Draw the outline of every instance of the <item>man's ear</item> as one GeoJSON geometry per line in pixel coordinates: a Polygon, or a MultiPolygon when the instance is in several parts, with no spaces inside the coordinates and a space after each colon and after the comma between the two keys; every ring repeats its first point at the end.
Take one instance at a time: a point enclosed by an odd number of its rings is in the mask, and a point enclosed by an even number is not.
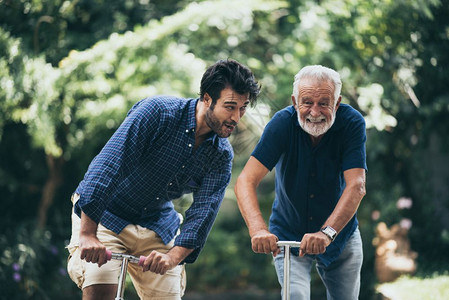
{"type": "Polygon", "coordinates": [[[296,108],[297,105],[296,100],[293,94],[291,97],[293,106],[296,108]]]}
{"type": "Polygon", "coordinates": [[[203,97],[203,101],[206,107],[208,108],[210,107],[212,103],[212,99],[208,93],[205,93],[203,97]]]}
{"type": "Polygon", "coordinates": [[[337,103],[335,107],[335,112],[337,110],[340,104],[342,98],[340,95],[337,101],[337,103]]]}

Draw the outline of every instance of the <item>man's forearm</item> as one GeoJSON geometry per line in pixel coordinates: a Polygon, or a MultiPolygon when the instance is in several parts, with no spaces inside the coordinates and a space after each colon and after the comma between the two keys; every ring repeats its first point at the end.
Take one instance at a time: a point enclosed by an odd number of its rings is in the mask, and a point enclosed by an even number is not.
{"type": "Polygon", "coordinates": [[[105,246],[101,243],[97,237],[96,233],[97,233],[98,224],[83,212],[81,212],[81,224],[79,244],[80,254],[80,258],[86,260],[87,262],[98,263],[99,266],[103,265],[107,261],[106,257],[105,246]]]}
{"type": "Polygon", "coordinates": [[[335,229],[337,233],[341,231],[351,219],[355,214],[365,194],[365,176],[360,176],[355,180],[351,180],[346,187],[333,212],[332,213],[323,225],[324,226],[330,226],[335,229]]]}
{"type": "Polygon", "coordinates": [[[269,171],[263,164],[258,161],[255,157],[251,156],[237,180],[234,190],[236,195],[239,208],[248,228],[250,236],[253,237],[257,232],[264,231],[268,231],[268,228],[263,218],[258,201],[257,194],[257,187],[261,181],[269,171]]]}
{"type": "Polygon", "coordinates": [[[243,176],[237,180],[235,188],[239,208],[248,228],[251,239],[252,250],[256,253],[263,253],[267,254],[272,253],[275,257],[280,251],[277,245],[278,237],[269,232],[267,225],[263,218],[259,205],[256,191],[259,180],[249,180],[243,176]]]}
{"type": "Polygon", "coordinates": [[[82,211],[81,212],[81,221],[80,236],[96,236],[97,228],[98,228],[98,224],[94,221],[87,215],[82,211]]]}
{"type": "Polygon", "coordinates": [[[236,192],[238,206],[244,219],[249,231],[250,236],[253,236],[257,231],[264,230],[268,230],[267,226],[263,218],[259,205],[257,198],[256,187],[249,183],[243,180],[238,180],[235,186],[235,194],[236,192]]]}

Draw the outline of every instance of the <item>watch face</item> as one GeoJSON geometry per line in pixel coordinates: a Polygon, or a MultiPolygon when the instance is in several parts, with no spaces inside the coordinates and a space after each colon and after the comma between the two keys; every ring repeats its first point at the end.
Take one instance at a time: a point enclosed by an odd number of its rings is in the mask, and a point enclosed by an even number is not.
{"type": "Polygon", "coordinates": [[[334,240],[334,239],[336,235],[336,231],[330,227],[328,226],[327,226],[322,230],[330,239],[334,240]]]}

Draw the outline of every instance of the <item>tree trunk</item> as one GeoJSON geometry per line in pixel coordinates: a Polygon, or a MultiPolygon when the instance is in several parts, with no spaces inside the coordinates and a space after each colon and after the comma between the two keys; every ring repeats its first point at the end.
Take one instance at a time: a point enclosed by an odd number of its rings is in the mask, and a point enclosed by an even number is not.
{"type": "Polygon", "coordinates": [[[38,228],[43,229],[47,222],[47,217],[48,211],[54,201],[54,197],[57,189],[62,183],[62,171],[64,163],[64,159],[61,157],[55,157],[52,155],[47,154],[46,159],[49,173],[48,174],[47,180],[43,188],[41,201],[39,206],[38,217],[38,228]]]}

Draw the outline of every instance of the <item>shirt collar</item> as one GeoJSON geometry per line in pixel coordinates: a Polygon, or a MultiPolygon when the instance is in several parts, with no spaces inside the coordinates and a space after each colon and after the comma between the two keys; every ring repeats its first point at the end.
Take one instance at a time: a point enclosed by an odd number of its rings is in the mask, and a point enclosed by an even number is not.
{"type": "Polygon", "coordinates": [[[190,99],[188,105],[187,115],[186,128],[187,130],[191,130],[196,128],[196,107],[199,100],[199,98],[195,99],[190,99]]]}
{"type": "MultiPolygon", "coordinates": [[[[197,99],[190,99],[188,105],[187,115],[186,128],[189,131],[196,130],[196,107],[199,101],[200,101],[199,98],[195,98],[197,99]]],[[[218,141],[217,139],[219,138],[217,134],[216,133],[212,133],[203,141],[205,142],[209,142],[209,141],[213,144],[217,143],[218,141]]]]}

